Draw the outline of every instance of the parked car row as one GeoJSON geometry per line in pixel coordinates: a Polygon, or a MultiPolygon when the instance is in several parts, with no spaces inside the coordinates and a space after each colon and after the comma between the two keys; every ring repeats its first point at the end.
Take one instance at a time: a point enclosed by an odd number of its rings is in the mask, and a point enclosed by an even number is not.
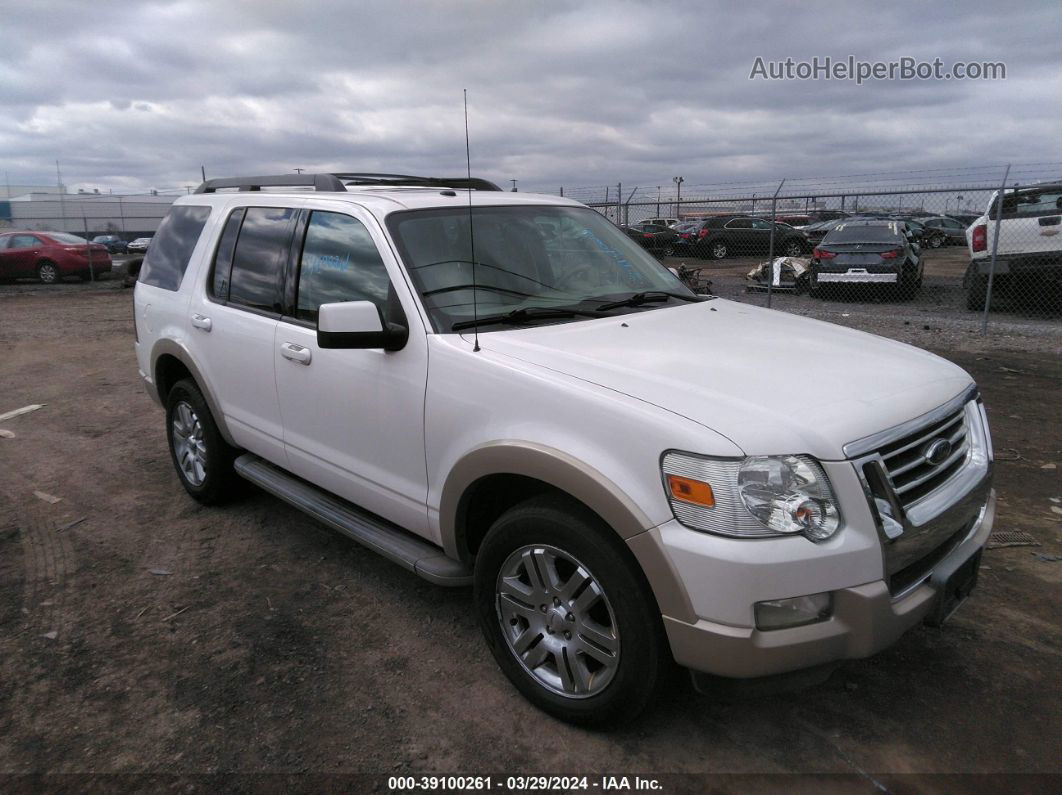
{"type": "Polygon", "coordinates": [[[802,256],[810,253],[812,246],[802,233],[786,224],[745,215],[726,215],[680,224],[674,228],[646,222],[620,227],[631,237],[648,250],[661,253],[665,256],[681,253],[691,256],[719,259],[734,256],[767,254],[771,250],[772,230],[774,251],[783,256],[802,256]]]}

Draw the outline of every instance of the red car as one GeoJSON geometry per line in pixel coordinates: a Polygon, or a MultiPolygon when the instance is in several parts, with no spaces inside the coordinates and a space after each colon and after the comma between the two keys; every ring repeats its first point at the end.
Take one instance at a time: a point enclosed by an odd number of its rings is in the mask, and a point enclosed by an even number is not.
{"type": "Polygon", "coordinates": [[[58,283],[64,276],[75,275],[85,279],[90,279],[90,266],[95,275],[111,271],[112,262],[106,247],[99,244],[90,244],[85,239],[68,233],[56,232],[23,231],[0,234],[0,280],[28,277],[35,277],[45,284],[58,283]]]}

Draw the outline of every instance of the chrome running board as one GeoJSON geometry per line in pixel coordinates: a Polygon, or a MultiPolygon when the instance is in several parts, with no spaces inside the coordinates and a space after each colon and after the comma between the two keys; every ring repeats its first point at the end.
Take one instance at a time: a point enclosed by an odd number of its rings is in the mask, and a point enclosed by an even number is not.
{"type": "Polygon", "coordinates": [[[467,586],[472,584],[472,572],[467,566],[446,556],[442,550],[395,525],[284,471],[255,455],[248,453],[238,457],[234,464],[237,474],[303,512],[428,581],[441,586],[467,586]]]}

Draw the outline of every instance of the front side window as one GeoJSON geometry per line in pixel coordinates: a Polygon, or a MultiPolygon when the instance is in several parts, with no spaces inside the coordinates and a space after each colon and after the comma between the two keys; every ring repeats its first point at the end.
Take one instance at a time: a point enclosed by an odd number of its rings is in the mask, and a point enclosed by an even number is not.
{"type": "Polygon", "coordinates": [[[385,314],[387,307],[390,281],[382,258],[366,227],[358,219],[334,212],[314,211],[310,217],[301,254],[297,292],[296,318],[316,322],[321,304],[354,301],[371,301],[385,314]]]}
{"type": "MultiPolygon", "coordinates": [[[[296,210],[292,208],[274,207],[248,207],[245,212],[233,255],[229,288],[229,302],[268,312],[280,312],[283,306],[283,277],[291,240],[296,210]]],[[[157,236],[151,250],[157,245],[157,236]]]]}
{"type": "Polygon", "coordinates": [[[175,205],[160,224],[145,258],[139,276],[139,282],[174,291],[178,290],[190,259],[211,211],[210,206],[186,205],[175,205]]]}
{"type": "MultiPolygon", "coordinates": [[[[595,307],[642,292],[657,291],[693,296],[678,278],[602,215],[588,208],[547,206],[476,207],[470,220],[468,207],[400,212],[389,215],[387,223],[407,268],[437,331],[450,332],[454,324],[472,320],[474,312],[480,317],[522,310],[563,309],[594,312],[595,307]],[[472,264],[470,240],[474,239],[475,275],[472,264]]],[[[646,308],[657,308],[666,304],[654,303],[646,308]]]]}

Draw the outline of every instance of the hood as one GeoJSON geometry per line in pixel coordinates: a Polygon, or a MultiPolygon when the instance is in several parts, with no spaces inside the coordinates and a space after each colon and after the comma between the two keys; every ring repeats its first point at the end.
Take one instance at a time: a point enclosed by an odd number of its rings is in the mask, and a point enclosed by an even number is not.
{"type": "Polygon", "coordinates": [[[698,423],[730,439],[748,455],[806,453],[824,460],[842,460],[844,444],[915,418],[953,398],[971,383],[971,377],[957,365],[917,348],[829,323],[715,298],[710,301],[632,313],[617,317],[479,334],[483,351],[523,361],[633,397],[698,423]]]}

